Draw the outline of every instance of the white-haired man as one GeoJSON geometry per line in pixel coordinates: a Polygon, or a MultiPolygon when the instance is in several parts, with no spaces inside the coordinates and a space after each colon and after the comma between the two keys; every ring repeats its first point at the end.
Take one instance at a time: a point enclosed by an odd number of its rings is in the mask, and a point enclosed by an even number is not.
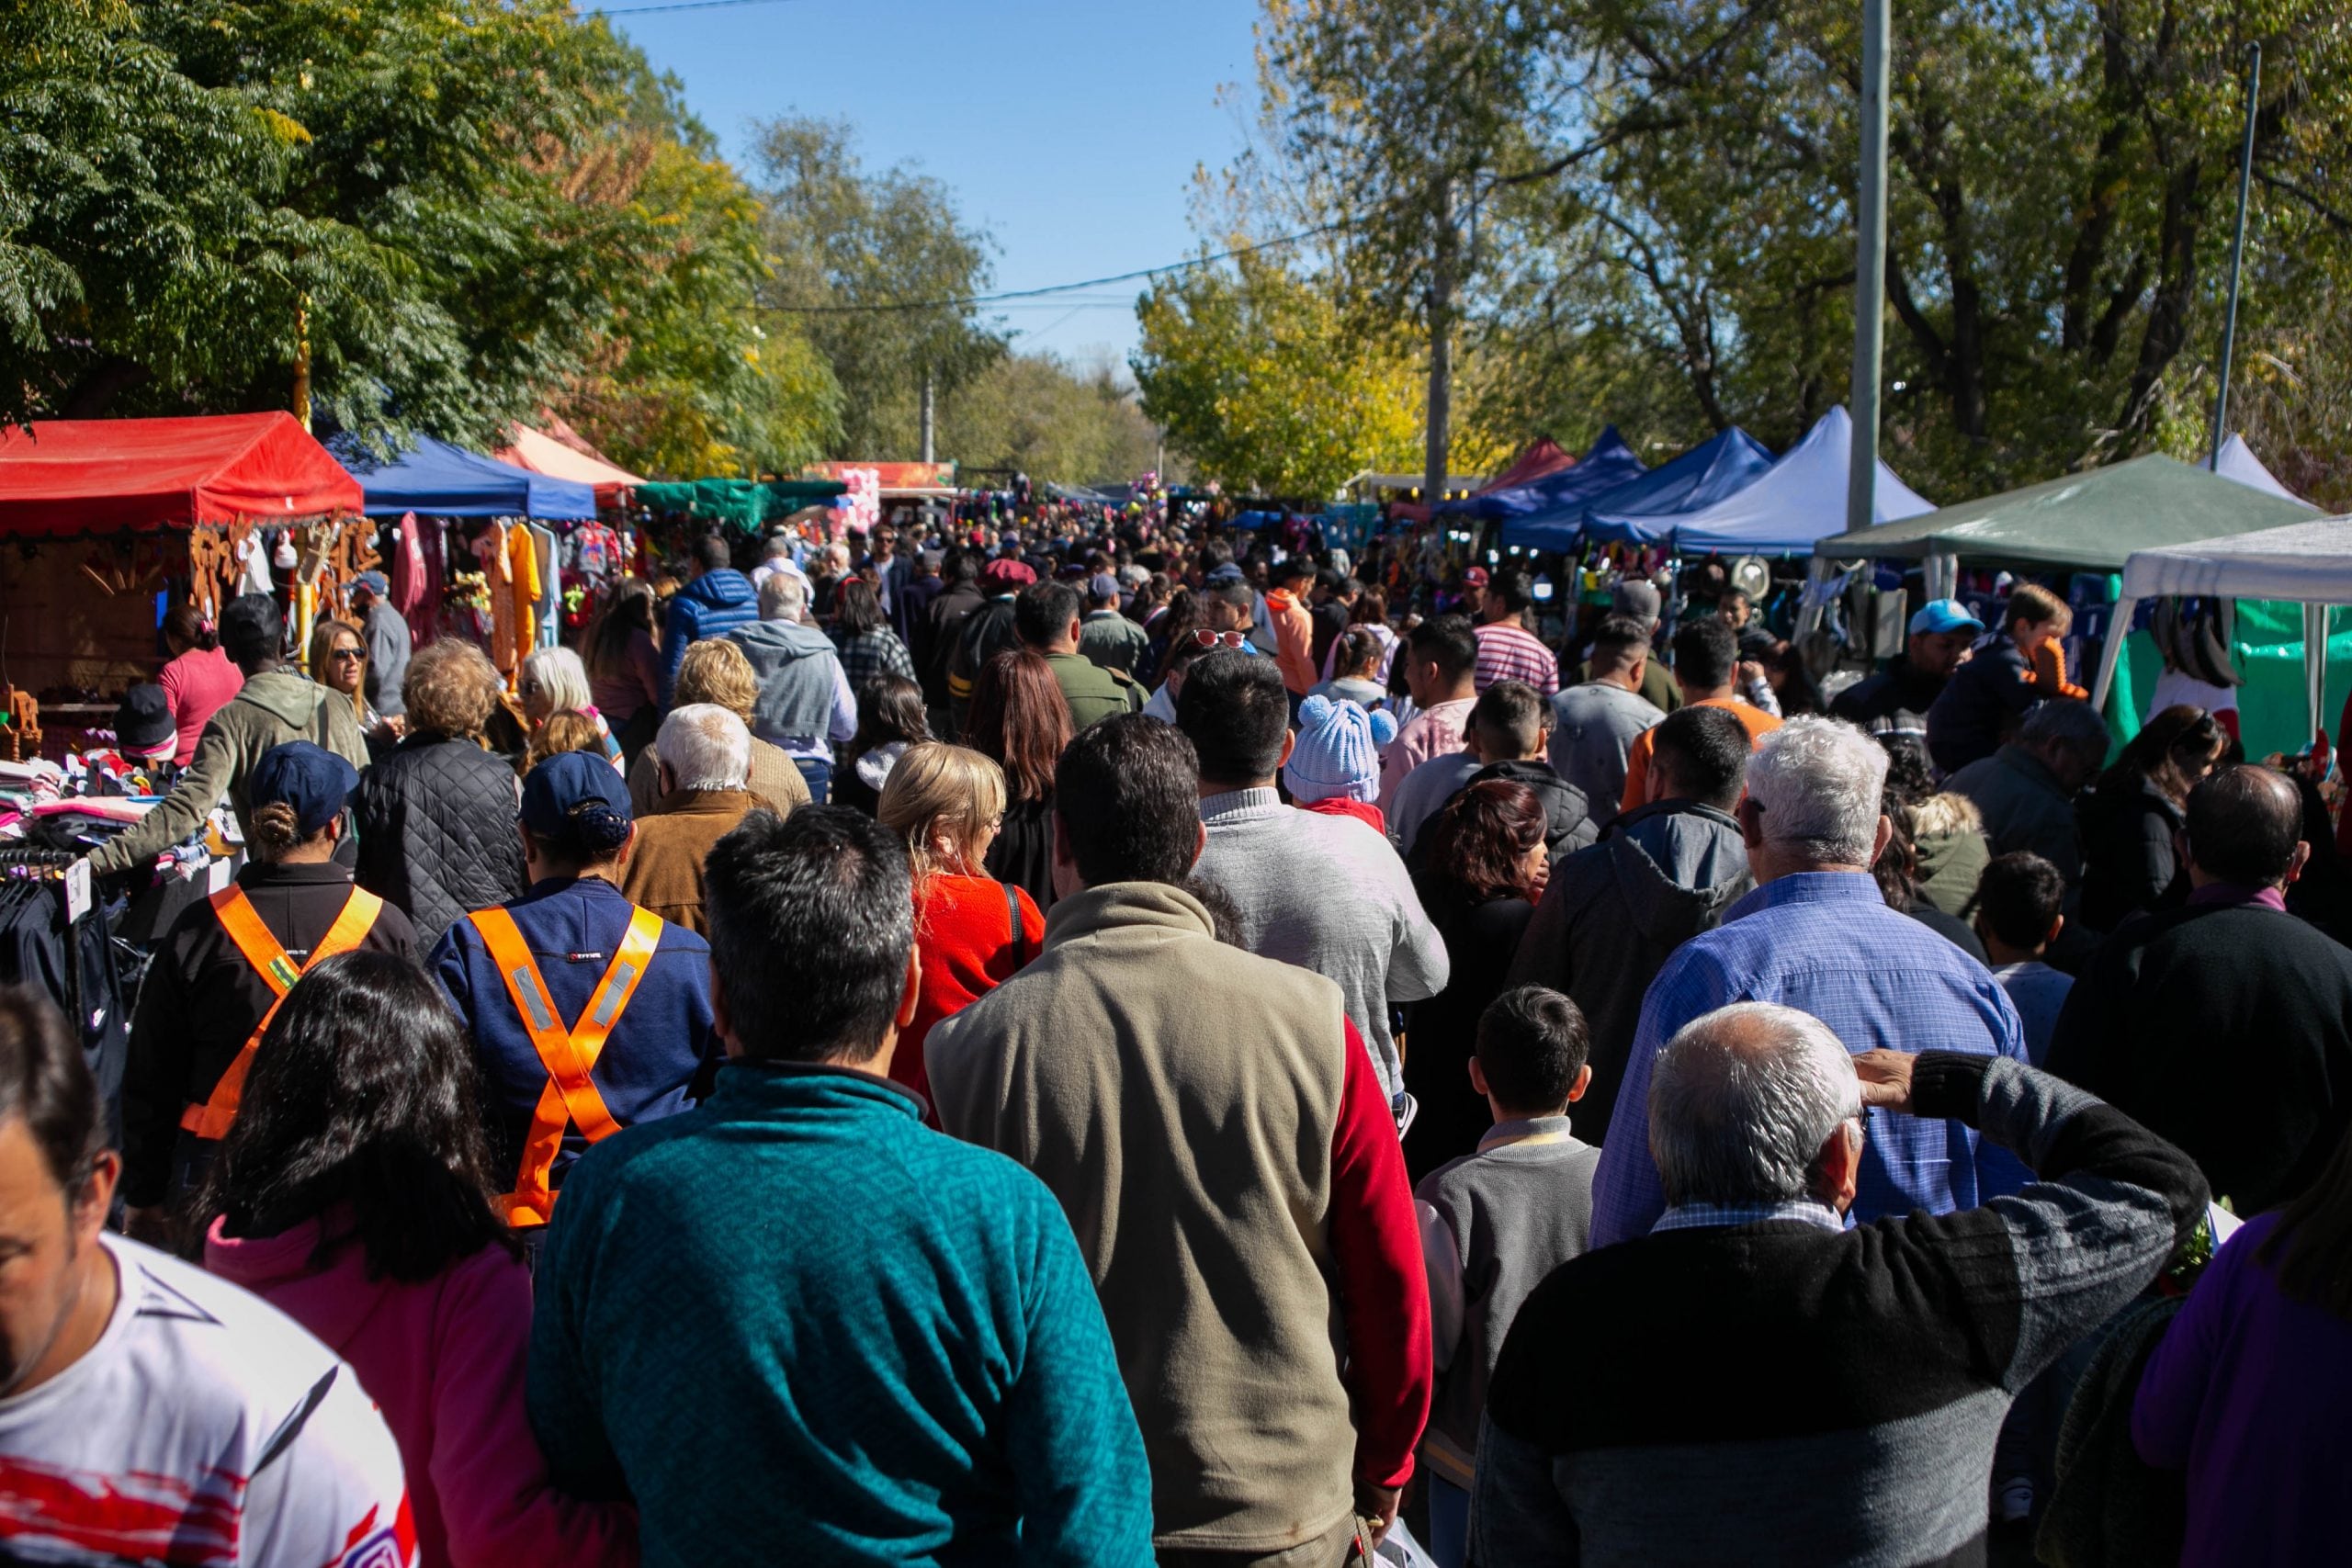
{"type": "MultiPolygon", "coordinates": [[[[1603,1247],[1646,1234],[1667,1204],[1645,1133],[1652,1062],[1685,1023],[1732,1003],[1766,1000],[1799,1008],[1825,1021],[1853,1051],[1946,1049],[2028,1060],[2021,1022],[2006,994],[1985,968],[1939,934],[1886,905],[1870,870],[1893,830],[1880,811],[1887,755],[1877,742],[1850,724],[1812,716],[1793,720],[1758,740],[1737,815],[1757,889],[1731,906],[1719,928],[1696,937],[1668,959],[1647,991],[1595,1179],[1594,1246],[1603,1247]]],[[[1969,1207],[2023,1184],[2024,1173],[2012,1156],[1980,1145],[1975,1130],[1962,1123],[1880,1118],[1860,1157],[1854,1214],[1864,1220],[1921,1209],[1939,1213],[1969,1207]]]]}
{"type": "Polygon", "coordinates": [[[677,707],[662,723],[654,745],[660,760],[662,793],[654,810],[637,825],[636,846],[627,864],[623,890],[630,901],[695,932],[707,931],[704,915],[705,862],[713,845],[763,802],[747,789],[752,736],[736,714],[712,704],[677,707]]]}
{"type": "Polygon", "coordinates": [[[1497,1363],[1476,1463],[1471,1561],[1488,1565],[1561,1562],[1894,1563],[1983,1562],[1994,1443],[2014,1396],[2082,1335],[2129,1303],[2204,1220],[2207,1186],[2188,1156],[2090,1095],[1996,1054],[1864,1052],[1808,1014],[1770,1003],[1726,1007],[1683,1025],[1657,1061],[1646,1102],[1647,1145],[1656,1150],[1668,1206],[1647,1235],[1573,1259],[1552,1273],[1521,1308],[1497,1363]],[[1864,1115],[1895,1125],[1962,1125],[2015,1150],[2041,1178],[2019,1194],[1954,1214],[1889,1216],[1847,1229],[1865,1172],[1864,1115]]]}

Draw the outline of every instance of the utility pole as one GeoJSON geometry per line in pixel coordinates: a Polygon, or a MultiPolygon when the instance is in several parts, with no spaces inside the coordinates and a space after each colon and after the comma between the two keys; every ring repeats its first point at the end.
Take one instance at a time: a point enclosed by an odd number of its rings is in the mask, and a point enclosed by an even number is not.
{"type": "Polygon", "coordinates": [[[291,394],[292,412],[307,434],[312,428],[311,355],[308,317],[309,296],[305,293],[298,295],[296,318],[297,342],[291,394]]]}
{"type": "Polygon", "coordinates": [[[927,465],[934,462],[935,412],[934,378],[931,367],[926,364],[923,374],[921,399],[920,431],[921,460],[927,465]]]}
{"type": "Polygon", "coordinates": [[[1451,337],[1456,239],[1453,214],[1453,186],[1450,175],[1437,188],[1435,205],[1436,231],[1428,308],[1430,340],[1427,404],[1423,503],[1433,505],[1443,500],[1447,475],[1451,396],[1451,337]]]}
{"type": "Polygon", "coordinates": [[[1860,86],[1860,159],[1857,214],[1857,273],[1854,301],[1855,334],[1849,396],[1853,425],[1846,521],[1849,531],[1872,525],[1879,446],[1886,233],[1885,191],[1888,151],[1890,0],[1863,0],[1863,56],[1860,86]]]}
{"type": "Polygon", "coordinates": [[[2209,468],[2218,473],[2219,456],[2228,434],[2227,415],[2234,343],[2234,329],[2240,296],[2241,272],[2250,196],[2251,167],[2256,139],[2262,51],[2258,42],[2249,45],[2245,98],[2245,113],[2236,218],[2231,255],[2228,297],[2216,407],[2212,425],[2209,468]]]}

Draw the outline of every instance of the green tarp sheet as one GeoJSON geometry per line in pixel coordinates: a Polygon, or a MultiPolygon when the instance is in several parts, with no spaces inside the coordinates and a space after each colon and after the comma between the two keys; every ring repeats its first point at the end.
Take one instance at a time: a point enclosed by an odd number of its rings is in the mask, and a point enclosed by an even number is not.
{"type": "Polygon", "coordinates": [[[635,487],[636,502],[658,513],[684,513],[700,519],[720,523],[748,533],[757,532],[770,520],[780,518],[807,506],[846,492],[846,486],[837,481],[801,479],[761,481],[715,479],[684,482],[647,482],[635,487]]]}
{"type": "Polygon", "coordinates": [[[1819,540],[1814,554],[1831,558],[1922,558],[1934,554],[1956,554],[1962,561],[2022,567],[2120,570],[2132,551],[2270,528],[2311,519],[2309,508],[2157,454],[1819,540]]]}

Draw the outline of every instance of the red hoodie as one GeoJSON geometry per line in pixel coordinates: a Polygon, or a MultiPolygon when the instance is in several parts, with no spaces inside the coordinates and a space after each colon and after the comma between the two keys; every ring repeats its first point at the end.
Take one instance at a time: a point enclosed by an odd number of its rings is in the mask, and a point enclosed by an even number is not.
{"type": "Polygon", "coordinates": [[[488,1247],[417,1284],[368,1277],[362,1247],[342,1246],[319,1268],[311,1264],[322,1229],[315,1219],[270,1238],[229,1240],[216,1220],[206,1240],[206,1268],[284,1311],[349,1362],[381,1412],[399,1446],[418,1535],[417,1568],[479,1563],[597,1565],[631,1568],[639,1561],[635,1510],[628,1505],[581,1502],[553,1491],[524,1405],[525,1364],[533,1312],[528,1266],[497,1247],[488,1247]]]}

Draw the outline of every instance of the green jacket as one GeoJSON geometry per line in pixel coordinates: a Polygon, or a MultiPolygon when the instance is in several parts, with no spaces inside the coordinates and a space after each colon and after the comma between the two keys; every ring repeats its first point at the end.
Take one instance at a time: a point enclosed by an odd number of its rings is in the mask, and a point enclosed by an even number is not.
{"type": "Polygon", "coordinates": [[[279,669],[248,678],[240,693],[205,725],[192,759],[166,795],[135,826],[91,855],[92,870],[103,874],[129,869],[148,861],[196,830],[225,792],[243,831],[248,829],[246,782],[258,759],[272,747],[294,739],[310,739],[364,770],[369,761],[352,703],[291,670],[279,669]]]}
{"type": "Polygon", "coordinates": [[[1102,667],[1081,654],[1044,654],[1069,705],[1073,731],[1082,729],[1099,719],[1140,710],[1146,698],[1140,687],[1130,679],[1102,667]]]}

